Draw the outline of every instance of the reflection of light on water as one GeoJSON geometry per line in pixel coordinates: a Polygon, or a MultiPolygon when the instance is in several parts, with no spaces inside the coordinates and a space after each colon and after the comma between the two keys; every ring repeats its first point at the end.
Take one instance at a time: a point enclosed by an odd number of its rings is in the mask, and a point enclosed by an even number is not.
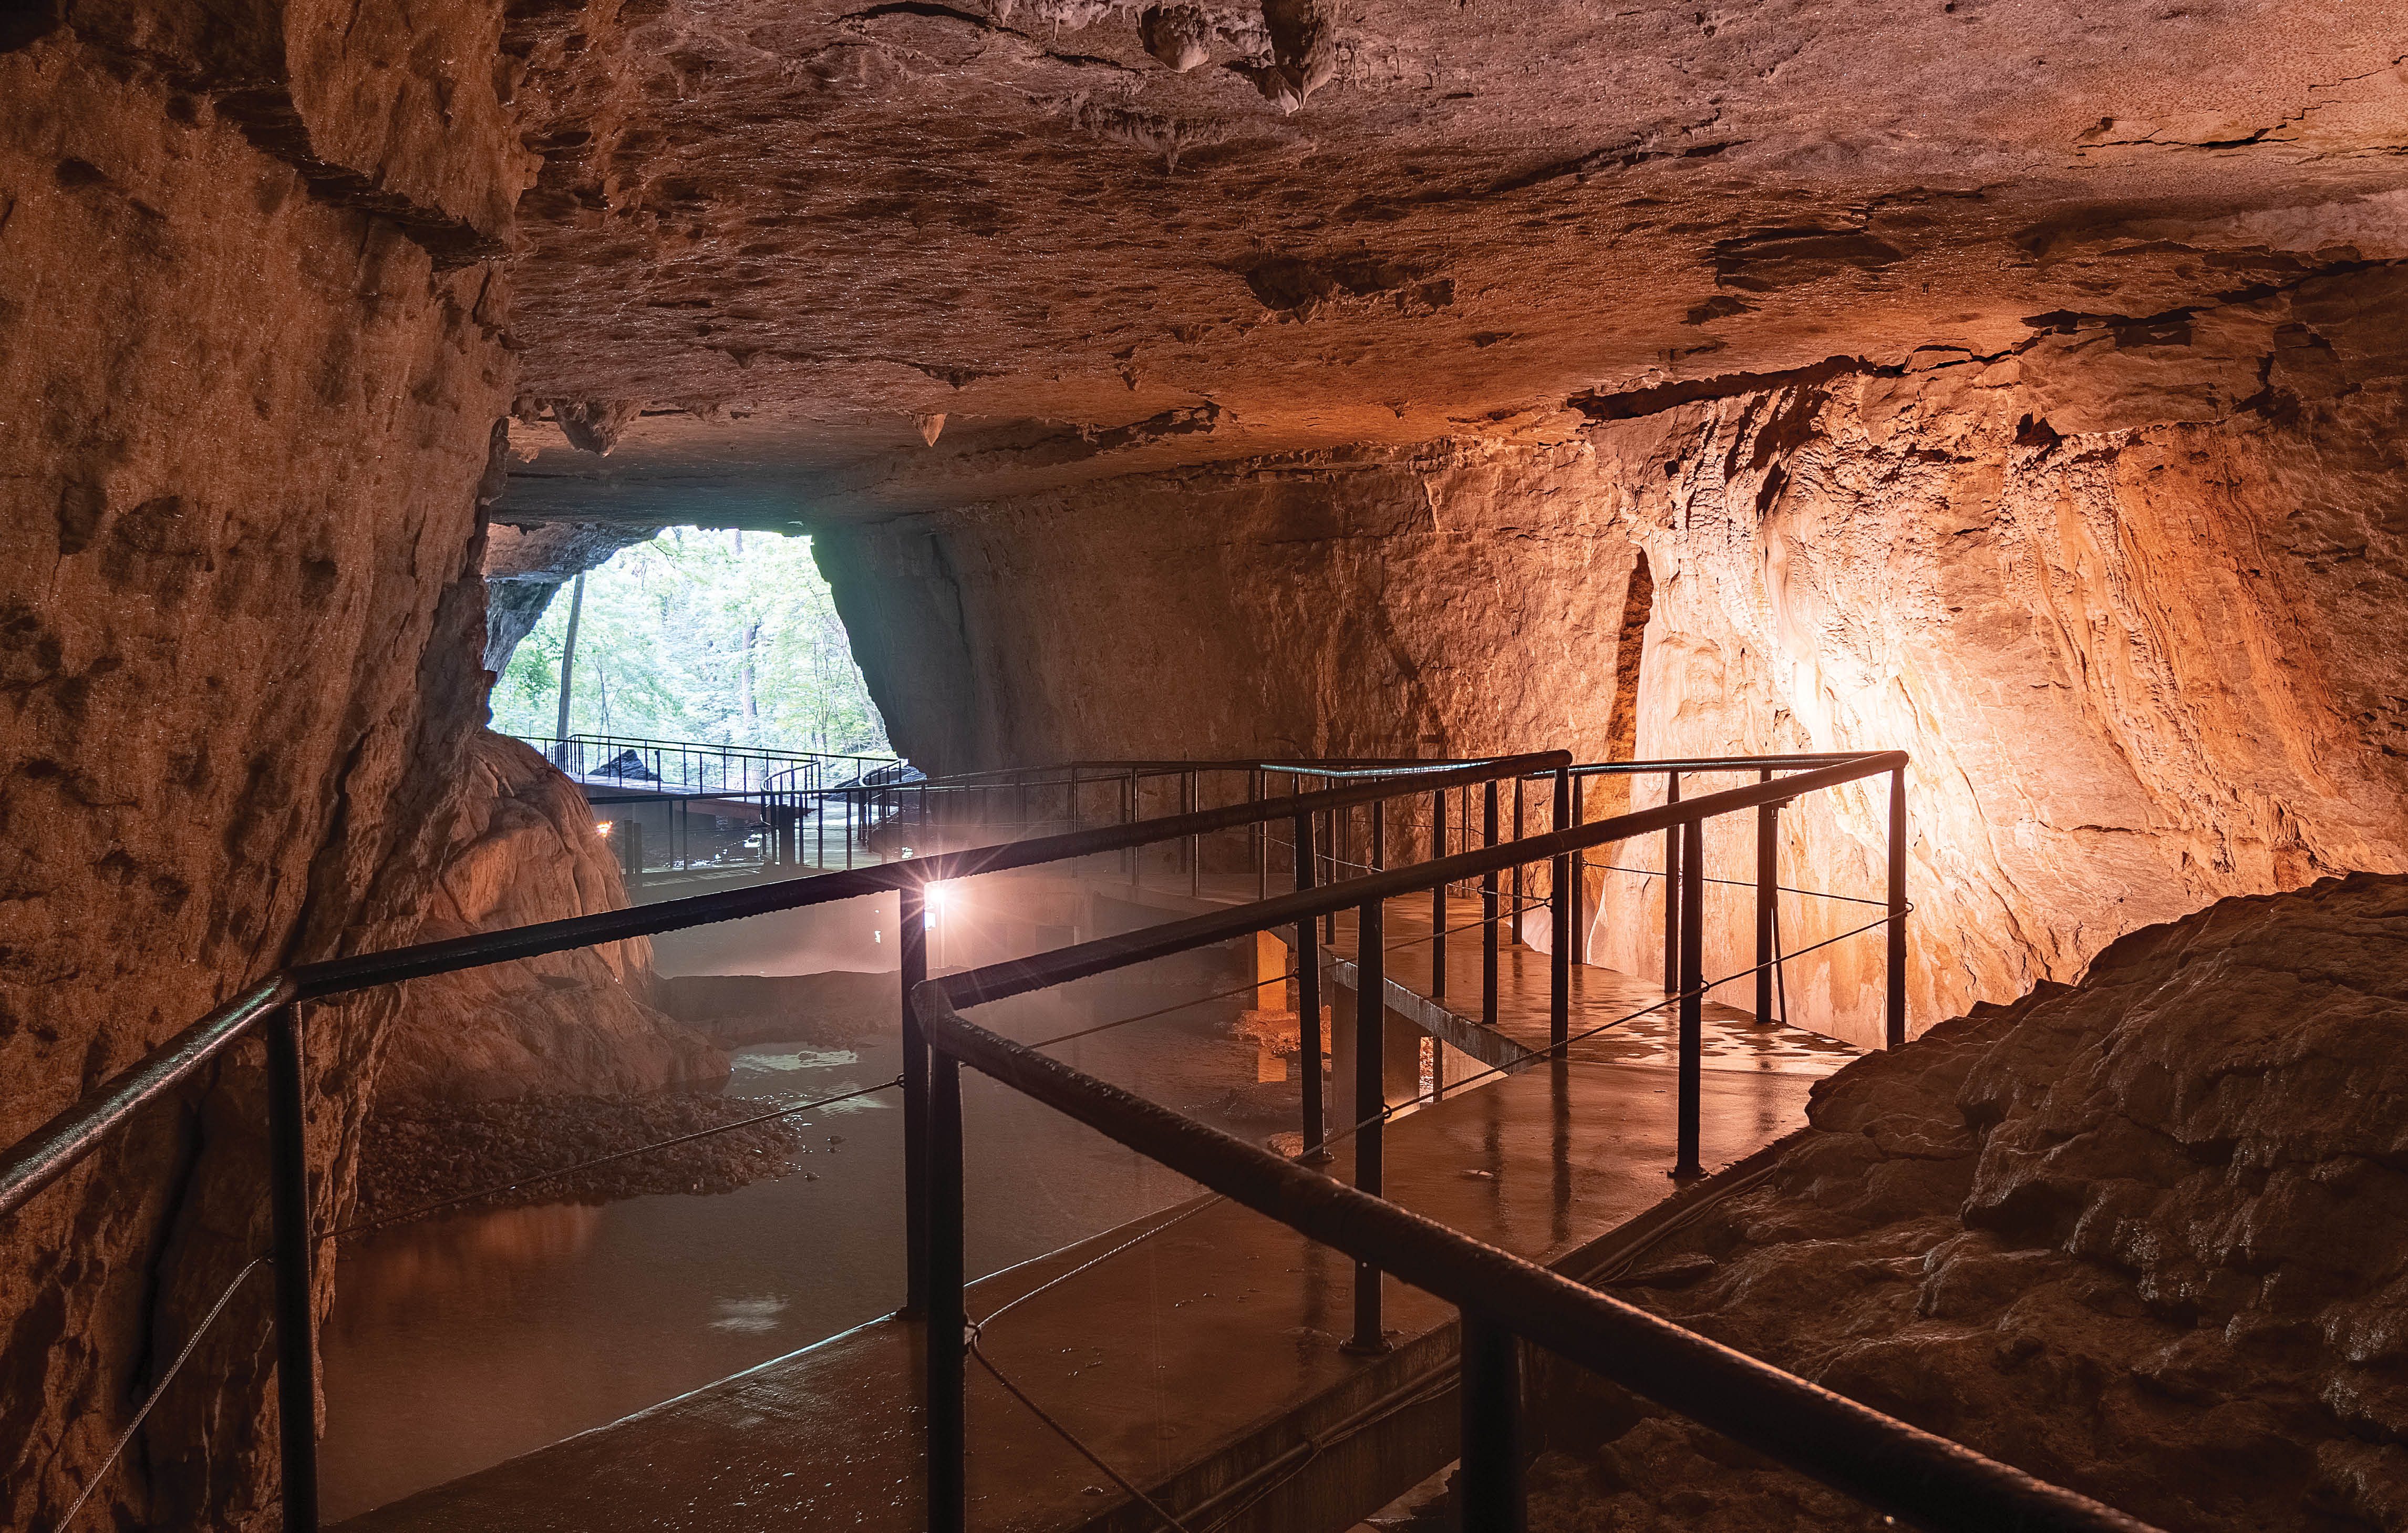
{"type": "MultiPolygon", "coordinates": [[[[766,1049],[742,1050],[731,1055],[731,1068],[754,1077],[743,1083],[744,1094],[759,1093],[773,1082],[761,1078],[837,1069],[860,1065],[860,1055],[853,1050],[786,1047],[776,1052],[766,1049]]],[[[813,1115],[882,1110],[896,1106],[900,1097],[895,1092],[879,1092],[812,1109],[813,1115]]],[[[837,1080],[814,1079],[794,1083],[786,1089],[813,1097],[860,1091],[871,1083],[845,1076],[837,1080]]],[[[808,1123],[797,1123],[796,1127],[808,1127],[808,1123]]]]}
{"type": "Polygon", "coordinates": [[[788,1301],[783,1297],[763,1297],[738,1299],[720,1299],[715,1303],[720,1316],[710,1323],[711,1329],[734,1332],[762,1332],[776,1329],[788,1301]]]}
{"type": "Polygon", "coordinates": [[[536,1267],[577,1258],[592,1244],[605,1213],[601,1208],[580,1204],[549,1204],[440,1217],[379,1233],[341,1256],[338,1286],[345,1298],[337,1319],[355,1326],[371,1324],[386,1307],[422,1305],[439,1296],[480,1294],[492,1290],[497,1269],[536,1267]]]}
{"type": "Polygon", "coordinates": [[[836,1067],[858,1064],[859,1054],[852,1050],[818,1050],[803,1049],[791,1053],[776,1053],[746,1052],[736,1053],[731,1059],[732,1068],[744,1070],[790,1071],[836,1067]]]}
{"type": "MultiPolygon", "coordinates": [[[[858,1096],[814,1110],[818,1113],[836,1114],[888,1110],[899,1104],[899,1092],[889,1092],[871,1096],[858,1096]]],[[[834,1091],[840,1092],[861,1089],[859,1083],[850,1081],[835,1082],[834,1091]]]]}

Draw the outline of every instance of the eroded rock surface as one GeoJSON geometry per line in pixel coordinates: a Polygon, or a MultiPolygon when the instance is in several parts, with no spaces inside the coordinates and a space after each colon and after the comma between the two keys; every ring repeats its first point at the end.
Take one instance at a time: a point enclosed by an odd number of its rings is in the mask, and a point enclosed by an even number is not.
{"type": "Polygon", "coordinates": [[[2408,255],[2397,153],[2408,143],[2408,49],[2385,7],[2347,3],[1928,0],[1618,10],[1574,0],[1432,7],[1409,0],[1224,0],[1164,6],[1098,0],[968,0],[957,5],[682,0],[624,7],[625,46],[566,108],[562,153],[523,208],[528,397],[643,403],[600,459],[538,423],[523,437],[557,446],[510,494],[514,511],[652,516],[713,486],[712,517],[813,519],[924,508],[1265,453],[1494,435],[1577,397],[1810,366],[1839,351],[1892,363],[1928,344],[1995,355],[2050,315],[2123,317],[2135,323],[2318,271],[2408,255]],[[1338,273],[1308,305],[1262,271],[1338,273]],[[950,424],[932,449],[911,423],[937,412],[950,424]],[[1211,406],[1209,430],[1165,428],[1211,406]]]}
{"type": "MultiPolygon", "coordinates": [[[[2172,1529],[2408,1527],[2408,879],[2355,875],[2281,896],[2236,899],[2115,942],[2076,986],[2048,985],[2012,1006],[1980,1008],[1893,1053],[1870,1055],[1816,1086],[1807,1128],[1764,1178],[1604,1277],[1610,1291],[1886,1411],[2172,1529]]],[[[1609,1387],[1587,1385],[1580,1440],[1541,1460],[1532,1526],[1558,1530],[1873,1528],[1882,1519],[1609,1387]]]]}
{"type": "MultiPolygon", "coordinates": [[[[33,5],[0,22],[0,1143],[20,1138],[254,980],[283,964],[406,940],[442,851],[459,752],[480,718],[480,507],[499,488],[494,430],[516,392],[504,250],[517,196],[544,163],[516,134],[540,122],[543,69],[595,39],[573,7],[511,22],[486,0],[395,7],[33,5]]],[[[0,1247],[0,1525],[52,1526],[195,1325],[266,1239],[265,1109],[256,1045],[223,1054],[190,1090],[141,1115],[109,1149],[8,1220],[0,1247]]],[[[85,1526],[243,1526],[273,1515],[266,1283],[254,1273],[80,1518],[85,1526]]],[[[308,1012],[310,1139],[322,1216],[345,1196],[386,999],[308,1012]]]]}
{"type": "MultiPolygon", "coordinates": [[[[1080,754],[1452,752],[1562,742],[1588,753],[1903,746],[1915,753],[1918,1020],[2070,976],[2116,935],[2222,896],[2402,862],[2400,322],[2407,81],[2396,18],[2379,5],[1956,0],[1708,10],[1051,0],[871,5],[692,0],[365,7],[277,0],[254,7],[34,5],[0,21],[0,414],[11,452],[0,483],[0,1139],[13,1140],[260,972],[413,935],[448,848],[485,642],[540,610],[542,579],[520,579],[489,634],[477,574],[483,513],[644,531],[673,521],[815,527],[897,742],[939,767],[1080,754]]],[[[243,1050],[12,1224],[0,1274],[0,1521],[54,1520],[172,1351],[265,1234],[257,1058],[243,1050]]],[[[132,1524],[237,1526],[268,1515],[256,1444],[272,1440],[264,1289],[239,1300],[88,1515],[132,1524]]],[[[324,1215],[344,1200],[390,999],[310,1012],[312,1144],[324,1215]]],[[[1879,860],[1878,810],[1860,795],[1789,818],[1795,866],[1860,893],[1879,860]]],[[[1842,946],[1792,974],[1799,1018],[1859,1038],[1874,1000],[1869,954],[1842,946]]],[[[1593,950],[1643,969],[1644,898],[1605,886],[1593,950]]]]}
{"type": "MultiPolygon", "coordinates": [[[[387,1103],[487,1100],[542,1095],[600,1096],[723,1082],[727,1057],[696,1032],[652,1005],[657,996],[649,938],[635,938],[408,981],[387,1030],[376,1084],[380,1112],[387,1103]]],[[[454,829],[413,940],[431,941],[624,908],[628,903],[616,857],[579,788],[530,747],[508,737],[482,731],[471,743],[460,777],[454,829]]]]}
{"type": "MultiPolygon", "coordinates": [[[[2408,867],[2408,714],[2399,698],[2396,636],[2408,616],[2406,273],[2386,266],[2313,279],[2136,337],[2105,322],[2069,321],[1996,356],[1934,349],[1891,365],[1845,358],[1724,393],[1602,397],[1552,440],[1314,453],[1138,478],[819,534],[820,555],[896,746],[933,769],[1084,757],[1478,753],[1560,743],[1584,759],[1898,748],[1911,752],[1912,1014],[1917,1025],[2074,975],[2114,937],[2232,894],[2274,892],[2343,869],[2408,867]]],[[[1783,817],[1784,882],[1861,897],[1884,893],[1887,799],[1879,785],[1805,799],[1783,817]]],[[[1786,985],[1793,1017],[1856,1042],[1879,1039],[1881,944],[1864,936],[1793,962],[1786,985]]],[[[1660,972],[1660,896],[1644,878],[1599,874],[1590,957],[1632,973],[1660,972]]],[[[1748,901],[1710,898],[1707,973],[1743,970],[1755,954],[1748,901]]],[[[1791,897],[1783,910],[1791,952],[1878,912],[1791,897]]],[[[1726,820],[1707,832],[1712,874],[1754,878],[1753,826],[1726,820]]],[[[1660,867],[1654,843],[1628,847],[1616,860],[1660,867]]]]}

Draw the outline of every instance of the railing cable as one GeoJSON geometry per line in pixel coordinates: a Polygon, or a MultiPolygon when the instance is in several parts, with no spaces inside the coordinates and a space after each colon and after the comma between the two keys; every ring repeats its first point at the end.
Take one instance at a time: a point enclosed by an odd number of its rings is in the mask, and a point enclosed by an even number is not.
{"type": "Polygon", "coordinates": [[[986,1355],[978,1325],[968,1327],[968,1351],[1003,1388],[1039,1421],[1176,1533],[1194,1533],[1190,1528],[1158,1504],[1037,1403],[1014,1383],[986,1355]]]}
{"type": "MultiPolygon", "coordinates": [[[[1886,908],[1887,902],[1884,899],[1805,889],[1785,885],[1774,885],[1778,891],[1796,895],[1886,908]]],[[[1653,878],[1666,877],[1664,870],[1627,867],[1605,863],[1590,862],[1584,859],[1581,866],[1589,870],[1612,871],[1653,878]]],[[[1758,887],[1755,881],[1710,876],[1700,877],[1700,882],[1755,889],[1758,887]]]]}
{"type": "MultiPolygon", "coordinates": [[[[1572,1045],[1696,996],[1702,998],[1710,990],[1756,971],[1759,964],[1701,984],[1698,991],[1678,993],[1570,1036],[1560,1044],[1550,1044],[1509,1064],[1486,1066],[1440,1088],[1383,1105],[1379,1111],[1340,1128],[1326,1140],[1327,1146],[1345,1141],[1374,1123],[1383,1123],[1398,1116],[1400,1110],[1433,1103],[1489,1077],[1513,1073],[1572,1045]]],[[[1170,1218],[1061,1273],[999,1307],[976,1324],[989,1325],[1010,1310],[1148,1240],[1226,1199],[1216,1193],[1198,1200],[1170,1218]]],[[[1817,948],[1880,927],[1885,923],[1872,923],[1813,944],[1817,948]]],[[[1811,947],[1784,956],[1792,958],[1815,950],[1811,947]]],[[[1123,1019],[1122,1024],[1146,1019],[1141,1016],[1123,1019]]],[[[1042,1048],[1054,1039],[1025,1046],[1042,1048]]],[[[1182,1005],[1201,1004],[1209,996],[1182,1005]]]]}
{"type": "Polygon", "coordinates": [[[205,1335],[251,1273],[268,1262],[267,1256],[254,1257],[236,1273],[195,1327],[190,1338],[113,1443],[107,1455],[56,1525],[54,1533],[66,1533],[82,1508],[103,1483],[136,1433],[197,1348],[205,1335]]]}

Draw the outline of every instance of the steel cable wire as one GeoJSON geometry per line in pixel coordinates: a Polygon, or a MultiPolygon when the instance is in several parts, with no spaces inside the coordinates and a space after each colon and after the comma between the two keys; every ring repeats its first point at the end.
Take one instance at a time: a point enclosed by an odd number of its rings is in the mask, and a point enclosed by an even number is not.
{"type": "MultiPolygon", "coordinates": [[[[891,1081],[623,1150],[427,1204],[402,1212],[322,1232],[315,1238],[319,1243],[420,1219],[436,1211],[562,1177],[580,1170],[867,1096],[903,1084],[899,1076],[891,1081]]],[[[108,1475],[128,1443],[242,1284],[270,1258],[262,1255],[247,1262],[218,1297],[55,1527],[55,1533],[64,1533],[108,1475]]]]}
{"type": "Polygon", "coordinates": [[[269,1261],[265,1255],[252,1258],[235,1276],[204,1316],[167,1369],[144,1400],[104,1458],[55,1526],[54,1533],[65,1533],[89,1499],[104,1482],[132,1439],[223,1310],[252,1272],[269,1261]]]}
{"type": "MultiPolygon", "coordinates": [[[[1777,891],[1801,895],[1883,907],[1886,907],[1887,899],[1867,896],[1857,896],[1775,884],[1777,891]]],[[[1652,878],[1665,878],[1664,870],[1635,867],[1584,860],[1582,865],[1585,869],[1619,872],[1652,878]]],[[[1756,881],[1701,876],[1702,882],[1755,889],[1758,887],[1756,881]]]]}
{"type": "MultiPolygon", "coordinates": [[[[1855,895],[1775,884],[1778,891],[1811,897],[1885,907],[1886,899],[1855,895]]],[[[1582,856],[1579,864],[1584,870],[1613,871],[1653,878],[1664,878],[1664,870],[1637,867],[1593,861],[1582,856]]],[[[1389,870],[1324,852],[1318,854],[1331,865],[1370,874],[1389,870]]],[[[1756,881],[1703,876],[1702,882],[1750,888],[1756,888],[1756,881]]],[[[1470,889],[1476,895],[1477,890],[1469,880],[1448,883],[1450,891],[1470,889]]],[[[1526,908],[1543,908],[1549,903],[1544,897],[1522,901],[1526,908]]],[[[1293,853],[1293,842],[1269,837],[1271,843],[1293,853]]],[[[1541,863],[1549,859],[1533,859],[1541,863]]]]}
{"type": "MultiPolygon", "coordinates": [[[[1189,999],[1032,1042],[1025,1047],[1045,1048],[1220,999],[1225,999],[1298,977],[1299,970],[1290,967],[1276,975],[1263,977],[1189,999]]],[[[1485,917],[1435,932],[1410,937],[1383,944],[1383,953],[1392,953],[1479,927],[1486,923],[1485,917]]]]}
{"type": "Polygon", "coordinates": [[[968,1351],[1009,1394],[1043,1424],[1176,1533],[1194,1533],[1191,1529],[1154,1500],[1024,1392],[985,1354],[979,1326],[973,1324],[968,1329],[968,1351]]]}

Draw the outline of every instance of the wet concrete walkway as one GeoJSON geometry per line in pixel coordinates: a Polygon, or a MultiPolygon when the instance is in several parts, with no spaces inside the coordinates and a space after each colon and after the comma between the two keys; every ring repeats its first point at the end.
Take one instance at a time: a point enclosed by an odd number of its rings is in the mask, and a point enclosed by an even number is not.
{"type": "MultiPolygon", "coordinates": [[[[1351,1265],[1240,1207],[1201,1199],[977,1282],[968,1304],[994,1364],[1108,1463],[1143,1486],[1177,1476],[1198,1488],[1292,1456],[1398,1385],[1402,1372],[1442,1366],[1452,1351],[1450,1307],[1390,1282],[1386,1314],[1398,1354],[1369,1361],[1339,1351],[1351,1318],[1351,1265]]],[[[354,1533],[555,1529],[914,1528],[921,1526],[917,1327],[883,1319],[624,1420],[351,1520],[354,1533]]],[[[1393,1122],[1386,1131],[1387,1194],[1404,1206],[1532,1260],[1576,1265],[1581,1251],[1670,1193],[1674,1075],[1665,1043],[1665,1024],[1625,1024],[1574,1050],[1572,1060],[1495,1077],[1393,1122]]],[[[1125,1500],[1108,1479],[974,1365],[970,1394],[972,1526],[1047,1531],[1089,1526],[1125,1500]]],[[[1798,1125],[1812,1081],[1852,1057],[1850,1050],[1784,1029],[1762,1029],[1726,1007],[1716,1010],[1703,1089],[1704,1158],[1710,1168],[1742,1157],[1798,1125]]],[[[1501,953],[1499,1031],[1545,1039],[1547,958],[1524,948],[1501,953]]],[[[1662,997],[1625,976],[1576,967],[1572,1031],[1662,997]]],[[[1479,951],[1455,934],[1450,999],[1477,1012],[1479,951]]],[[[1427,932],[1426,899],[1391,906],[1389,941],[1402,944],[1427,932]]],[[[1386,1497],[1352,1512],[1325,1502],[1293,1509],[1288,1526],[1341,1526],[1386,1497]]],[[[1427,941],[1391,953],[1391,977],[1427,983],[1427,941]]],[[[1262,1504],[1253,1526],[1281,1526],[1275,1504],[1262,1504]]],[[[1334,1174],[1352,1175],[1342,1148],[1334,1174]]]]}

